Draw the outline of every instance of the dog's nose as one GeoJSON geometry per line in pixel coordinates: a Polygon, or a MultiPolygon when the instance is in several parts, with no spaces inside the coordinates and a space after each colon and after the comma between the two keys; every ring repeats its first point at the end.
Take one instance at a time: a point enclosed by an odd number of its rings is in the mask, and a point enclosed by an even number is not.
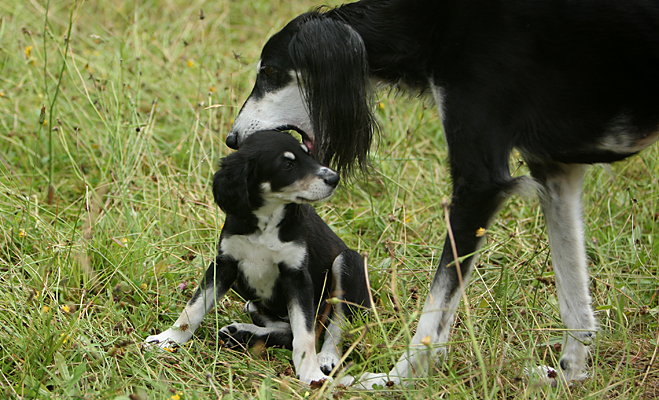
{"type": "Polygon", "coordinates": [[[225,142],[228,147],[235,150],[238,149],[238,137],[236,133],[234,132],[230,132],[227,137],[225,142]]]}
{"type": "Polygon", "coordinates": [[[324,181],[328,186],[335,187],[337,186],[340,180],[340,175],[331,170],[327,169],[326,168],[323,178],[324,181]]]}

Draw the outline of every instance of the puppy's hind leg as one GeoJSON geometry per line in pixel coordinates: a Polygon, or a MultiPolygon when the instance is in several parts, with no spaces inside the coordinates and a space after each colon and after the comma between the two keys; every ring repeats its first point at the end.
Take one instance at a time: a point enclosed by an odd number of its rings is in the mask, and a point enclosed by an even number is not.
{"type": "Polygon", "coordinates": [[[289,323],[278,319],[274,319],[261,312],[254,302],[248,301],[245,307],[245,311],[249,313],[254,324],[240,323],[235,323],[222,327],[218,334],[219,339],[223,340],[225,345],[230,348],[251,347],[255,345],[260,344],[266,347],[274,346],[278,346],[291,349],[293,337],[291,327],[289,323]]]}
{"type": "Polygon", "coordinates": [[[587,260],[585,248],[581,210],[581,200],[583,177],[586,165],[568,165],[560,164],[549,166],[529,164],[533,176],[545,187],[540,194],[541,204],[545,216],[555,274],[558,300],[562,318],[568,329],[560,363],[559,376],[563,383],[583,379],[587,376],[585,371],[588,346],[594,338],[596,331],[596,322],[592,308],[588,285],[587,260]]]}
{"type": "Polygon", "coordinates": [[[344,300],[350,303],[361,305],[368,309],[370,308],[370,299],[368,295],[363,263],[363,259],[355,250],[347,250],[338,255],[332,266],[332,278],[333,288],[330,298],[335,299],[333,306],[333,312],[330,313],[322,347],[317,359],[321,369],[327,375],[338,366],[342,355],[343,328],[354,310],[348,310],[349,306],[345,304],[344,300]]]}

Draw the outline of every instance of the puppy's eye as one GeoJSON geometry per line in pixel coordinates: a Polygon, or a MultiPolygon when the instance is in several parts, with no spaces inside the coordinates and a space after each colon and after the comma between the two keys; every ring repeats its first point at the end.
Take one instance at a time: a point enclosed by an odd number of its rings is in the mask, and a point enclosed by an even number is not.
{"type": "Polygon", "coordinates": [[[289,161],[285,163],[284,168],[286,170],[291,170],[295,168],[295,167],[294,163],[289,161]]]}

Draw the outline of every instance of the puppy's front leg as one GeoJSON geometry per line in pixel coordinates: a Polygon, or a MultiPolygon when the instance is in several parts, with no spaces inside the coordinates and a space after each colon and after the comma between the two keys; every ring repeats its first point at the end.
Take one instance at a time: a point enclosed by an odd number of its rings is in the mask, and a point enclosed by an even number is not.
{"type": "Polygon", "coordinates": [[[221,299],[226,293],[236,279],[237,271],[237,263],[232,259],[225,257],[220,254],[216,258],[215,262],[211,262],[199,287],[171,328],[157,335],[153,335],[146,338],[145,343],[150,344],[156,344],[161,348],[171,348],[179,344],[185,343],[192,338],[193,334],[200,325],[206,313],[212,309],[217,299],[221,299]]]}
{"type": "Polygon", "coordinates": [[[318,361],[315,346],[314,320],[315,312],[313,305],[313,287],[311,279],[308,275],[300,272],[297,277],[290,277],[286,283],[288,288],[293,288],[288,295],[288,312],[293,336],[292,353],[293,361],[296,373],[299,379],[308,384],[314,381],[319,381],[323,379],[330,379],[321,370],[318,361]]]}

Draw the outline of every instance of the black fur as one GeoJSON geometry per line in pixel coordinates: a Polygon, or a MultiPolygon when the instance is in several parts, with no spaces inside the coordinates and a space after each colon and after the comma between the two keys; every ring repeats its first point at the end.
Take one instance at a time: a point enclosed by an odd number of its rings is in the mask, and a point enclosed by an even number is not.
{"type": "MultiPolygon", "coordinates": [[[[453,189],[449,220],[459,257],[477,252],[481,239],[474,233],[487,226],[505,199],[528,179],[510,177],[509,155],[516,147],[528,164],[540,192],[551,240],[553,233],[560,232],[567,240],[556,234],[551,252],[563,255],[560,260],[554,259],[558,285],[575,289],[559,296],[565,297],[562,314],[579,313],[570,329],[589,331],[596,329],[585,280],[571,281],[568,271],[586,271],[584,245],[575,250],[569,243],[582,240],[579,194],[583,173],[578,164],[615,162],[638,152],[659,138],[659,2],[652,0],[557,0],[535,1],[501,0],[363,0],[331,9],[316,10],[297,17],[268,41],[263,51],[255,88],[245,104],[267,95],[274,95],[293,81],[284,79],[274,81],[265,71],[279,71],[281,77],[301,74],[303,94],[313,129],[314,152],[320,161],[335,166],[343,172],[365,163],[375,126],[368,110],[370,78],[411,92],[432,94],[439,109],[448,146],[453,189]]],[[[457,269],[447,267],[454,259],[451,242],[447,237],[431,290],[449,290],[441,300],[448,304],[458,290],[457,269]]],[[[568,339],[566,368],[568,380],[577,376],[584,363],[583,348],[568,339]]],[[[255,118],[244,107],[226,141],[235,148],[251,133],[243,119],[255,118]]],[[[437,332],[427,331],[434,339],[447,336],[445,329],[452,320],[453,310],[436,322],[437,332]]],[[[286,111],[282,111],[285,128],[299,130],[305,121],[286,121],[286,111]]],[[[468,278],[473,263],[470,256],[463,259],[461,275],[468,278]]]]}

